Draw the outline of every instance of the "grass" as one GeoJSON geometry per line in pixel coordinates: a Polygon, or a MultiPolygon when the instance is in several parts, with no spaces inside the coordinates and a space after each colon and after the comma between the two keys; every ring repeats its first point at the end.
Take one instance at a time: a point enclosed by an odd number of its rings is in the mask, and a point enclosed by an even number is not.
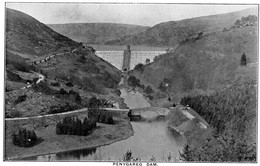
{"type": "Polygon", "coordinates": [[[87,112],[80,113],[73,113],[75,114],[57,116],[26,120],[8,121],[5,122],[6,127],[5,134],[5,159],[12,159],[38,155],[46,154],[79,149],[87,148],[91,148],[104,145],[110,144],[117,141],[130,137],[133,133],[132,128],[128,120],[124,120],[120,118],[114,118],[117,124],[111,125],[102,124],[98,123],[98,127],[88,136],[59,135],[55,135],[55,129],[56,123],[62,119],[66,116],[77,116],[81,119],[87,116],[87,112]],[[41,137],[44,141],[30,148],[24,148],[18,147],[12,144],[11,134],[15,131],[19,130],[21,127],[29,129],[33,129],[38,137],[41,137]]]}
{"type": "Polygon", "coordinates": [[[250,65],[256,63],[257,59],[257,38],[256,34],[257,30],[257,26],[251,26],[249,27],[244,27],[224,32],[220,32],[205,36],[195,42],[182,45],[176,49],[174,53],[168,53],[162,56],[160,60],[157,61],[145,66],[143,73],[141,73],[135,70],[130,73],[139,79],[140,79],[142,84],[149,85],[155,90],[155,94],[157,93],[159,85],[163,80],[165,78],[171,80],[171,84],[169,92],[170,96],[176,101],[173,102],[178,102],[183,95],[190,93],[209,93],[212,91],[216,91],[221,90],[231,85],[238,80],[242,78],[245,78],[256,81],[257,77],[257,65],[250,65]],[[240,58],[244,52],[247,54],[248,65],[244,67],[240,67],[240,58]]]}

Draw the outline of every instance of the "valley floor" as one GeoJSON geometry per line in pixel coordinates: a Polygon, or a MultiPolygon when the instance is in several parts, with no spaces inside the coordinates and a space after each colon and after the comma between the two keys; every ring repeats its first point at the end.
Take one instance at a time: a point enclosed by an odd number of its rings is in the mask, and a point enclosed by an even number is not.
{"type": "MultiPolygon", "coordinates": [[[[5,122],[6,135],[5,142],[5,160],[18,160],[25,157],[41,155],[81,149],[92,148],[113,143],[127,138],[133,135],[133,130],[131,125],[129,121],[118,117],[114,118],[115,124],[111,125],[104,124],[98,123],[97,128],[93,130],[91,134],[87,136],[63,135],[58,135],[55,133],[56,123],[66,116],[69,115],[62,115],[58,116],[55,116],[40,118],[10,121],[5,122]],[[34,129],[36,135],[43,140],[33,147],[27,148],[20,147],[13,145],[12,141],[12,137],[13,131],[17,131],[18,128],[25,128],[30,129],[34,129]]],[[[83,112],[79,113],[74,113],[81,119],[87,116],[87,112],[83,112]]],[[[122,114],[118,115],[122,117],[122,114]]]]}

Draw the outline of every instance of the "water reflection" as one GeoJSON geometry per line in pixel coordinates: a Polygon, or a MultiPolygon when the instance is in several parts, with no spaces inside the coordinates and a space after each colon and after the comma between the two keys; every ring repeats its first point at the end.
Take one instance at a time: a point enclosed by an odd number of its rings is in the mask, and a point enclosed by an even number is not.
{"type": "Polygon", "coordinates": [[[76,150],[65,152],[61,152],[56,154],[56,159],[59,160],[66,160],[71,159],[76,160],[80,160],[80,159],[96,153],[96,148],[92,148],[90,149],[86,149],[76,150]]]}

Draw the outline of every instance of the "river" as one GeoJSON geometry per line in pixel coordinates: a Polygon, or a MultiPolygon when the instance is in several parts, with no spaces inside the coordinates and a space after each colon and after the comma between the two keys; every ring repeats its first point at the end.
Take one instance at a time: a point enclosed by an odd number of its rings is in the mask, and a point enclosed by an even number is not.
{"type": "MultiPolygon", "coordinates": [[[[149,161],[153,157],[158,161],[168,161],[175,162],[178,160],[179,150],[183,147],[184,141],[183,136],[176,132],[168,128],[164,118],[160,119],[152,120],[132,121],[131,123],[134,131],[134,135],[125,140],[124,140],[108,145],[90,149],[78,150],[66,152],[62,152],[55,154],[36,156],[23,159],[27,160],[48,161],[72,161],[70,160],[79,161],[121,161],[125,153],[130,149],[134,158],[138,158],[142,161],[149,161]]],[[[150,105],[142,94],[138,92],[129,92],[124,89],[121,89],[121,95],[125,100],[125,102],[130,108],[149,107],[150,105]]]]}

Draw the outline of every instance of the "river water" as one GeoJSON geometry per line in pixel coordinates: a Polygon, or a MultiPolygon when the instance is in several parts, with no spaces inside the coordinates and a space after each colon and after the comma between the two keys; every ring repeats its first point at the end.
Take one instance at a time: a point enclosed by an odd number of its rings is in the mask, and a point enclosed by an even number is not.
{"type": "MultiPolygon", "coordinates": [[[[134,158],[138,158],[142,161],[150,161],[153,156],[157,161],[167,161],[176,162],[179,154],[179,151],[183,146],[185,142],[183,136],[176,132],[168,128],[164,118],[150,121],[152,120],[132,121],[131,123],[134,131],[134,135],[125,140],[120,141],[112,144],[91,149],[78,150],[54,154],[37,156],[27,158],[24,160],[50,161],[115,161],[121,161],[125,153],[130,149],[134,158]]],[[[124,89],[121,89],[121,96],[125,99],[125,103],[131,108],[149,107],[150,105],[146,100],[143,95],[138,92],[129,92],[124,89]]]]}

